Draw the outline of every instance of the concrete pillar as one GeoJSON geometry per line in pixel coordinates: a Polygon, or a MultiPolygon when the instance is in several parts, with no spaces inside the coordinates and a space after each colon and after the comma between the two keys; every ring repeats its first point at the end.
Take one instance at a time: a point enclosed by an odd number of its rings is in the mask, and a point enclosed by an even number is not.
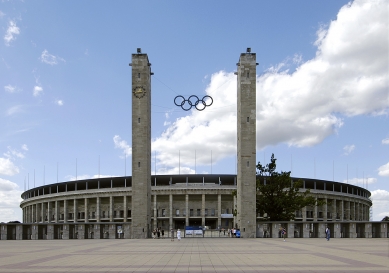
{"type": "Polygon", "coordinates": [[[201,212],[202,222],[202,226],[205,226],[205,194],[202,194],[202,201],[201,212]]]}
{"type": "MultiPolygon", "coordinates": [[[[221,221],[221,194],[218,194],[218,214],[217,212],[218,220],[218,227],[220,227],[220,229],[222,224],[221,221]]],[[[226,228],[228,228],[227,226],[226,228]]]]}
{"type": "Polygon", "coordinates": [[[256,64],[256,54],[248,49],[246,53],[241,53],[237,67],[237,143],[237,225],[241,232],[241,238],[256,238],[256,64]]]}
{"type": "Polygon", "coordinates": [[[307,209],[306,206],[302,208],[302,212],[303,222],[307,221],[306,220],[306,213],[307,209]]]}
{"type": "Polygon", "coordinates": [[[332,202],[332,217],[333,221],[336,221],[337,205],[336,199],[333,199],[332,202]]]}
{"type": "Polygon", "coordinates": [[[54,220],[56,224],[57,223],[59,222],[59,211],[60,213],[59,207],[59,203],[57,199],[55,202],[55,211],[54,218],[55,216],[54,220]]]}
{"type": "Polygon", "coordinates": [[[89,217],[88,212],[89,214],[88,207],[88,198],[85,198],[84,201],[84,210],[85,216],[84,221],[85,223],[89,222],[89,217]]]}
{"type": "Polygon", "coordinates": [[[153,220],[154,226],[153,224],[153,229],[157,229],[158,228],[157,219],[157,195],[155,195],[157,194],[153,195],[154,200],[153,201],[153,216],[154,222],[153,220]]]}
{"type": "Polygon", "coordinates": [[[77,209],[78,204],[77,199],[74,199],[73,204],[74,204],[73,208],[74,218],[74,223],[77,222],[78,218],[77,216],[78,212],[78,207],[77,209]]]}
{"type": "Polygon", "coordinates": [[[169,194],[169,229],[168,233],[170,230],[170,229],[174,228],[173,225],[173,216],[172,218],[173,214],[173,195],[171,194],[169,194]]]}
{"type": "Polygon", "coordinates": [[[65,199],[64,202],[64,223],[67,223],[68,221],[68,200],[65,199]]]}
{"type": "Polygon", "coordinates": [[[344,202],[345,201],[341,200],[341,211],[340,209],[341,213],[340,212],[341,216],[340,214],[340,220],[343,221],[344,221],[344,202]]]}
{"type": "Polygon", "coordinates": [[[323,220],[326,221],[327,221],[327,214],[328,210],[327,205],[327,197],[324,198],[325,203],[323,211],[324,216],[323,214],[323,220]]]}
{"type": "Polygon", "coordinates": [[[39,210],[39,206],[38,202],[35,206],[35,212],[36,222],[38,223],[40,219],[39,214],[40,214],[39,210]]]}
{"type": "Polygon", "coordinates": [[[185,196],[185,205],[186,215],[185,222],[186,226],[189,226],[189,213],[190,215],[189,208],[189,196],[187,193],[185,196]]]}
{"type": "Polygon", "coordinates": [[[131,237],[135,239],[148,238],[151,233],[151,142],[151,65],[146,54],[139,52],[132,55],[132,91],[131,89],[132,97],[132,218],[131,237]]]}
{"type": "Polygon", "coordinates": [[[40,203],[40,222],[43,222],[41,223],[45,222],[45,214],[46,212],[45,207],[45,203],[41,202],[43,203],[40,203]]]}
{"type": "Polygon", "coordinates": [[[50,200],[47,204],[47,219],[48,223],[51,223],[52,219],[52,211],[51,204],[50,200]]]}
{"type": "MultiPolygon", "coordinates": [[[[314,221],[317,221],[318,217],[318,206],[313,206],[313,217],[314,221]]],[[[315,197],[315,200],[317,204],[317,199],[319,198],[315,197]]]]}
{"type": "Polygon", "coordinates": [[[110,201],[109,206],[109,216],[110,222],[113,222],[113,217],[114,205],[113,196],[110,196],[109,203],[110,201]]]}
{"type": "Polygon", "coordinates": [[[233,206],[232,210],[233,210],[232,212],[234,216],[233,217],[233,222],[234,220],[233,227],[234,228],[238,227],[237,226],[237,210],[236,208],[237,200],[236,196],[233,196],[233,206]]]}
{"type": "Polygon", "coordinates": [[[128,213],[127,202],[127,197],[125,194],[123,197],[123,204],[124,214],[123,218],[124,217],[123,221],[126,222],[127,222],[128,215],[127,211],[128,213]]]}
{"type": "Polygon", "coordinates": [[[96,221],[99,222],[100,222],[100,197],[97,197],[96,200],[96,221]]]}

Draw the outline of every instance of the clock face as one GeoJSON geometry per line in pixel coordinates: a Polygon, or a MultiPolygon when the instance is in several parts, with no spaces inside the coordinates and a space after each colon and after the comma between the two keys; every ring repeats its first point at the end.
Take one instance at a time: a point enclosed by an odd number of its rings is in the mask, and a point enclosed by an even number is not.
{"type": "Polygon", "coordinates": [[[146,93],[145,89],[141,86],[138,86],[133,89],[133,93],[135,97],[140,98],[144,97],[144,96],[146,93]]]}

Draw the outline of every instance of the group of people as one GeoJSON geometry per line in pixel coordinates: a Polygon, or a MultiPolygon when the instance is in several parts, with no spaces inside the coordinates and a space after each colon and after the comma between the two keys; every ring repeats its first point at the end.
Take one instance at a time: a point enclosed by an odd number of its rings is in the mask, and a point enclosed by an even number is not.
{"type": "Polygon", "coordinates": [[[158,240],[161,236],[162,235],[163,240],[164,238],[164,230],[160,228],[157,228],[153,230],[152,235],[153,239],[158,238],[158,240]]]}
{"type": "Polygon", "coordinates": [[[231,239],[232,238],[236,237],[236,233],[237,229],[233,228],[232,229],[228,229],[227,233],[228,231],[228,235],[231,239]]]}
{"type": "MultiPolygon", "coordinates": [[[[182,240],[181,239],[181,233],[180,229],[178,229],[176,234],[177,236],[178,241],[182,240]]],[[[174,241],[174,229],[171,229],[171,241],[174,241]]]]}

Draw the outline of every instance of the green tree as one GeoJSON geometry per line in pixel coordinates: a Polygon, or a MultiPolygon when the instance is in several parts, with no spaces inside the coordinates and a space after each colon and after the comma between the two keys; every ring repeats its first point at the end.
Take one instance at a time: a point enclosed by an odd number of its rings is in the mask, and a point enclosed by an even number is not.
{"type": "Polygon", "coordinates": [[[257,193],[256,208],[258,212],[262,214],[267,213],[267,218],[273,221],[287,221],[295,219],[295,212],[306,206],[313,206],[326,204],[324,201],[316,201],[316,198],[310,195],[310,189],[302,190],[303,181],[293,181],[290,177],[290,172],[276,172],[276,159],[273,153],[270,160],[270,163],[264,166],[258,162],[257,167],[257,172],[261,177],[256,181],[257,193]]]}
{"type": "Polygon", "coordinates": [[[389,216],[385,216],[382,220],[383,221],[389,221],[389,216]]]}

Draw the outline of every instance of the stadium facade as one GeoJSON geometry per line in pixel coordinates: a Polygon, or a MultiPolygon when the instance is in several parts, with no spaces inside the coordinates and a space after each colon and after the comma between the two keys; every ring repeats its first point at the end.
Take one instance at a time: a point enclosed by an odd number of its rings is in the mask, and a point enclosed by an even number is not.
{"type": "Polygon", "coordinates": [[[132,176],[71,181],[46,185],[27,190],[22,195],[23,200],[20,205],[23,212],[23,223],[0,224],[1,239],[57,239],[150,238],[153,229],[162,228],[168,235],[168,230],[195,226],[203,228],[202,236],[221,236],[221,229],[238,228],[243,238],[267,237],[278,237],[280,226],[287,227],[289,237],[324,237],[325,228],[330,227],[333,237],[388,237],[388,228],[386,223],[370,222],[370,211],[372,204],[369,191],[358,186],[337,182],[303,178],[303,189],[309,189],[315,198],[326,201],[324,206],[306,207],[296,213],[295,221],[283,222],[266,222],[262,215],[256,214],[256,179],[261,177],[256,177],[256,104],[256,55],[248,48],[246,53],[242,53],[237,64],[237,175],[216,174],[168,175],[151,175],[151,74],[151,65],[147,56],[138,49],[136,54],[132,54],[132,135],[133,152],[132,159],[132,176]]]}

